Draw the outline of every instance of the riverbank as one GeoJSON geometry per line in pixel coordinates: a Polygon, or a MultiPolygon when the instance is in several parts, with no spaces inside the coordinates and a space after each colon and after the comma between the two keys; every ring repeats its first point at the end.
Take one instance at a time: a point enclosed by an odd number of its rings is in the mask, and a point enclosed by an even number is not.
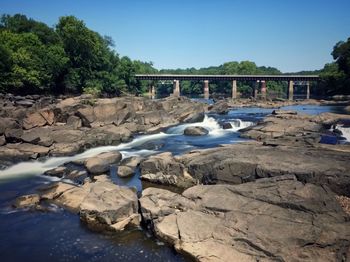
{"type": "Polygon", "coordinates": [[[185,98],[171,98],[160,100],[151,100],[143,98],[131,97],[107,99],[94,99],[88,96],[82,96],[60,100],[51,98],[39,97],[35,100],[26,98],[9,96],[0,100],[0,166],[5,167],[17,162],[32,160],[48,156],[70,156],[91,148],[104,145],[117,145],[123,142],[130,141],[135,134],[146,133],[156,133],[165,128],[180,123],[201,121],[207,108],[205,104],[191,101],[185,98]]]}
{"type": "MultiPolygon", "coordinates": [[[[281,260],[312,261],[322,258],[326,261],[347,260],[349,256],[350,239],[348,205],[350,193],[349,189],[350,147],[339,130],[347,130],[350,117],[345,114],[324,113],[311,116],[288,110],[276,110],[272,115],[255,115],[254,119],[248,113],[241,113],[246,117],[237,119],[236,110],[230,110],[226,116],[210,107],[181,98],[178,107],[174,105],[174,98],[164,100],[140,102],[145,106],[152,105],[171,116],[174,121],[151,123],[136,122],[141,128],[150,127],[154,129],[172,126],[163,133],[138,137],[129,143],[123,143],[110,148],[96,149],[90,155],[89,151],[66,158],[48,158],[56,162],[54,169],[49,170],[49,162],[37,162],[48,177],[59,181],[31,189],[29,196],[20,198],[13,202],[19,209],[26,208],[35,212],[41,211],[50,212],[50,205],[57,205],[78,214],[82,222],[92,230],[120,234],[121,230],[132,232],[141,228],[148,228],[158,238],[194,260],[205,261],[281,260]],[[200,127],[208,130],[207,134],[197,137],[187,137],[182,134],[187,127],[200,127]],[[120,180],[136,181],[139,177],[148,182],[147,188],[143,187],[130,188],[120,186],[120,180]],[[180,125],[178,123],[190,121],[196,123],[180,125]],[[321,139],[332,140],[326,145],[321,139]],[[125,177],[121,179],[120,168],[125,177]],[[245,139],[251,139],[245,143],[240,141],[245,139]],[[173,106],[166,109],[169,102],[173,106]],[[193,112],[192,106],[199,109],[193,112]],[[211,117],[203,116],[207,112],[211,117]]],[[[110,107],[110,101],[102,100],[87,107],[81,102],[67,108],[83,121],[78,112],[82,108],[91,108],[95,117],[88,127],[78,127],[85,132],[95,128],[100,131],[105,126],[116,126],[115,122],[109,123],[113,115],[105,111],[96,118],[96,113],[105,103],[110,107]]],[[[44,128],[53,128],[47,122],[45,126],[31,128],[37,131],[44,128]]],[[[136,111],[136,115],[145,115],[144,108],[136,111]]],[[[28,133],[22,124],[22,131],[28,133]]],[[[69,126],[67,122],[59,126],[69,126]]],[[[97,140],[105,138],[101,135],[97,140]]],[[[19,145],[27,144],[22,141],[19,145]]]]}

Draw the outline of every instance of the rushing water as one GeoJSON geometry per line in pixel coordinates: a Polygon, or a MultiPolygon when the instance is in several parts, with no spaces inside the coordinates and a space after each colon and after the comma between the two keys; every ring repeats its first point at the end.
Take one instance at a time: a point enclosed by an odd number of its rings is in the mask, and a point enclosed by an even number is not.
{"type": "MultiPolygon", "coordinates": [[[[103,152],[119,150],[124,157],[135,156],[146,156],[162,152],[169,151],[176,155],[195,149],[214,147],[221,144],[236,143],[242,141],[237,131],[253,124],[272,112],[273,109],[244,108],[232,110],[226,115],[207,115],[202,122],[175,126],[162,133],[150,135],[137,136],[133,141],[115,146],[107,146],[90,149],[80,154],[70,157],[53,157],[45,160],[20,163],[0,172],[0,247],[1,261],[132,261],[185,261],[184,257],[175,253],[171,248],[164,245],[142,230],[136,230],[112,235],[96,234],[86,229],[79,221],[79,217],[56,206],[49,206],[50,212],[43,212],[12,209],[11,205],[16,197],[24,194],[33,193],[37,187],[51,182],[49,178],[41,176],[41,173],[70,161],[90,157],[103,152]],[[183,130],[189,126],[202,126],[209,131],[209,135],[197,137],[187,137],[183,135],[183,130]],[[225,130],[221,127],[223,123],[230,123],[234,128],[225,130]]],[[[293,106],[284,108],[310,114],[317,114],[323,112],[333,112],[342,113],[342,107],[312,106],[293,106]]],[[[112,168],[111,173],[114,182],[122,185],[135,186],[142,191],[142,185],[138,174],[132,177],[123,179],[116,176],[116,170],[112,168]]],[[[348,129],[339,127],[339,128],[350,141],[348,129]]]]}

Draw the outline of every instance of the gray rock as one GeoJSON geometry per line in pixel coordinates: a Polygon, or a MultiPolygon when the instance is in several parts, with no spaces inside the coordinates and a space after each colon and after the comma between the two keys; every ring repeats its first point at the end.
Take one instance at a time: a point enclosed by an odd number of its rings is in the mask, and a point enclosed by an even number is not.
{"type": "Polygon", "coordinates": [[[25,208],[34,206],[39,204],[40,200],[40,198],[38,194],[30,194],[32,195],[27,195],[21,196],[16,199],[14,204],[12,205],[16,208],[25,208]]]}
{"type": "Polygon", "coordinates": [[[339,150],[335,150],[321,147],[315,148],[290,146],[266,145],[256,142],[251,142],[224,146],[210,149],[193,151],[174,158],[166,154],[162,154],[150,157],[141,163],[141,169],[142,179],[149,179],[153,180],[159,177],[158,182],[167,181],[163,175],[174,175],[179,177],[185,171],[193,179],[205,184],[225,183],[234,184],[239,184],[267,177],[281,176],[290,174],[294,174],[300,181],[322,185],[327,185],[338,194],[343,195],[350,196],[350,174],[346,171],[350,169],[350,150],[346,150],[346,146],[340,146],[339,150]],[[143,176],[147,174],[153,174],[150,176],[143,176]]]}
{"type": "Polygon", "coordinates": [[[297,115],[297,111],[289,110],[273,110],[272,115],[297,115]]]}
{"type": "Polygon", "coordinates": [[[105,230],[122,230],[125,226],[131,222],[134,223],[135,219],[139,224],[138,203],[138,199],[135,191],[125,187],[121,187],[110,182],[100,182],[92,185],[88,195],[84,199],[80,206],[80,217],[90,228],[98,231],[105,230]]]}
{"type": "Polygon", "coordinates": [[[44,175],[49,176],[55,177],[62,178],[68,173],[68,169],[64,166],[59,166],[59,167],[49,170],[44,173],[44,175]]]}
{"type": "Polygon", "coordinates": [[[191,127],[187,127],[184,131],[184,135],[191,136],[201,136],[206,135],[210,132],[208,130],[202,127],[198,126],[189,126],[191,127]]]}
{"type": "Polygon", "coordinates": [[[6,144],[6,140],[4,135],[0,135],[0,146],[2,146],[6,144]]]}
{"type": "Polygon", "coordinates": [[[143,191],[140,200],[141,211],[143,219],[153,230],[157,237],[175,247],[178,252],[187,254],[195,260],[204,261],[338,261],[341,257],[345,262],[350,246],[350,223],[348,217],[341,208],[332,192],[323,187],[298,182],[292,175],[281,179],[273,178],[263,179],[258,182],[239,185],[216,185],[191,187],[181,195],[160,189],[148,188],[143,191]]]}
{"type": "Polygon", "coordinates": [[[118,166],[117,174],[118,176],[123,178],[132,176],[135,172],[135,168],[128,166],[118,166]]]}
{"type": "Polygon", "coordinates": [[[9,118],[6,118],[0,117],[0,135],[5,133],[6,129],[21,129],[21,127],[17,121],[13,119],[9,118]]]}
{"type": "Polygon", "coordinates": [[[209,108],[209,109],[212,113],[221,114],[227,114],[229,110],[229,106],[227,102],[223,101],[220,101],[216,103],[209,108]]]}
{"type": "Polygon", "coordinates": [[[116,151],[112,152],[102,153],[94,157],[88,158],[85,162],[84,164],[87,170],[92,174],[100,174],[109,171],[111,165],[116,164],[118,164],[122,158],[122,154],[116,151]]]}
{"type": "Polygon", "coordinates": [[[19,106],[28,107],[32,107],[34,105],[35,101],[27,99],[22,99],[24,100],[19,100],[15,101],[15,105],[19,106]]]}
{"type": "Polygon", "coordinates": [[[222,128],[225,129],[232,129],[232,127],[231,123],[227,122],[226,122],[222,124],[222,128]]]}
{"type": "Polygon", "coordinates": [[[82,122],[82,125],[85,127],[91,127],[91,124],[96,120],[96,116],[95,118],[93,107],[89,106],[89,107],[82,108],[77,111],[76,115],[81,118],[82,122]]]}
{"type": "Polygon", "coordinates": [[[41,198],[53,200],[56,203],[78,213],[79,213],[81,220],[90,228],[97,231],[118,231],[122,230],[127,226],[139,226],[140,220],[140,216],[138,213],[138,201],[136,192],[129,188],[116,185],[105,176],[98,176],[96,182],[90,183],[91,182],[86,183],[82,186],[78,186],[60,182],[49,186],[47,189],[43,189],[41,193],[41,198]]]}
{"type": "Polygon", "coordinates": [[[35,127],[39,127],[43,126],[47,124],[47,120],[38,112],[33,113],[29,114],[28,114],[24,120],[23,121],[23,128],[29,130],[27,129],[31,129],[35,127]]]}
{"type": "Polygon", "coordinates": [[[140,163],[141,179],[153,183],[167,185],[177,186],[182,188],[186,188],[196,184],[198,182],[194,178],[189,175],[185,166],[174,158],[171,153],[167,152],[152,156],[140,163]]]}
{"type": "Polygon", "coordinates": [[[5,134],[6,141],[12,143],[21,142],[22,140],[21,138],[23,134],[23,130],[21,129],[6,129],[5,134]]]}
{"type": "Polygon", "coordinates": [[[74,129],[78,129],[82,126],[82,122],[80,118],[76,116],[71,116],[69,117],[68,117],[67,121],[67,125],[71,126],[74,129]]]}
{"type": "Polygon", "coordinates": [[[142,160],[142,158],[140,157],[134,156],[136,157],[131,157],[124,159],[121,161],[119,167],[118,165],[117,175],[122,178],[127,177],[134,175],[135,172],[137,167],[140,163],[142,160]]]}

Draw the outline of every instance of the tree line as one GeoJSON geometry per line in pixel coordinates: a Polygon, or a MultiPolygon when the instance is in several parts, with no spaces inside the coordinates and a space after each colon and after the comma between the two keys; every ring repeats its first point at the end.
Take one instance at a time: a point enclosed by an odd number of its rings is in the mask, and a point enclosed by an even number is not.
{"type": "Polygon", "coordinates": [[[104,93],[118,95],[124,92],[128,92],[136,94],[142,92],[142,84],[135,80],[135,72],[146,73],[155,72],[152,63],[133,61],[126,56],[121,57],[113,50],[114,44],[112,39],[107,36],[102,36],[87,27],[84,22],[72,16],[61,17],[55,27],[50,27],[43,23],[28,18],[24,15],[18,14],[12,16],[3,14],[0,20],[0,92],[9,92],[17,94],[43,93],[62,94],[69,93],[76,94],[81,92],[99,94],[104,93]]]}
{"type": "MultiPolygon", "coordinates": [[[[141,94],[147,91],[150,84],[156,85],[158,93],[167,94],[172,92],[172,82],[157,82],[139,81],[135,79],[135,73],[145,74],[159,73],[178,74],[282,74],[279,70],[272,67],[258,66],[253,62],[249,61],[235,62],[228,62],[221,65],[198,69],[193,68],[172,70],[168,69],[158,70],[154,68],[152,62],[133,61],[127,56],[121,57],[114,49],[114,43],[111,37],[103,36],[87,27],[84,22],[73,16],[60,17],[58,23],[53,27],[20,14],[14,15],[2,15],[0,21],[0,92],[19,94],[30,94],[34,93],[51,94],[73,94],[88,93],[96,95],[106,94],[110,95],[133,94],[141,94]]],[[[297,72],[301,74],[320,74],[322,80],[315,87],[314,92],[321,95],[350,94],[350,38],[345,42],[340,42],[335,45],[332,54],[335,61],[325,65],[322,70],[307,72],[297,72]]],[[[202,82],[190,81],[181,81],[181,90],[183,94],[201,94],[203,87],[202,82]]],[[[231,93],[231,83],[212,81],[210,85],[211,92],[222,93],[231,93]]],[[[267,86],[270,92],[282,93],[286,91],[287,83],[268,81],[267,86]]],[[[243,94],[250,95],[256,83],[240,81],[237,89],[243,94]]]]}

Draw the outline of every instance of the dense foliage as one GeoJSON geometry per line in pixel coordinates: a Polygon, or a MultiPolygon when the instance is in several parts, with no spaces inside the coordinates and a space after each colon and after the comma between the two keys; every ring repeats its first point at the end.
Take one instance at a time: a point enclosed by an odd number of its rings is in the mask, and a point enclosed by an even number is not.
{"type": "MultiPolygon", "coordinates": [[[[113,40],[107,36],[103,36],[86,27],[84,22],[72,16],[61,17],[55,27],[50,27],[43,23],[30,19],[23,15],[17,14],[12,16],[8,15],[3,15],[0,20],[0,92],[8,92],[18,94],[45,93],[58,94],[70,93],[74,94],[83,92],[98,95],[102,94],[119,95],[124,93],[139,94],[146,93],[150,84],[157,87],[157,93],[166,95],[172,92],[173,84],[169,81],[156,82],[138,81],[134,78],[136,73],[198,74],[282,74],[278,69],[271,67],[259,67],[252,61],[228,62],[221,65],[198,69],[193,68],[169,70],[156,70],[151,62],[133,61],[126,56],[121,57],[115,52],[113,40]]],[[[332,54],[335,62],[326,65],[322,70],[310,72],[297,72],[301,74],[321,74],[322,80],[312,92],[322,95],[350,94],[350,38],[345,42],[340,42],[335,45],[332,54]]],[[[186,94],[203,94],[203,83],[194,81],[181,81],[181,93],[186,94]]],[[[229,94],[231,90],[231,83],[222,81],[210,83],[211,93],[229,94]]],[[[269,93],[276,93],[280,96],[286,95],[287,83],[269,81],[267,85],[269,93]]],[[[243,95],[251,95],[256,83],[239,81],[237,90],[243,95]]]]}
{"type": "Polygon", "coordinates": [[[332,55],[335,61],[336,62],[330,63],[325,65],[320,75],[322,79],[319,88],[323,91],[325,95],[346,94],[350,95],[350,38],[345,42],[341,41],[336,44],[333,49],[332,55]]]}
{"type": "Polygon", "coordinates": [[[84,92],[98,94],[105,93],[118,95],[123,92],[136,93],[142,92],[142,85],[134,80],[134,72],[145,73],[152,69],[152,64],[138,61],[132,61],[127,57],[121,57],[112,49],[113,43],[110,37],[104,37],[86,27],[85,23],[72,16],[61,17],[54,28],[50,27],[43,23],[30,19],[23,15],[18,14],[13,16],[3,15],[0,21],[0,91],[23,94],[34,93],[79,93],[84,92]]]}

